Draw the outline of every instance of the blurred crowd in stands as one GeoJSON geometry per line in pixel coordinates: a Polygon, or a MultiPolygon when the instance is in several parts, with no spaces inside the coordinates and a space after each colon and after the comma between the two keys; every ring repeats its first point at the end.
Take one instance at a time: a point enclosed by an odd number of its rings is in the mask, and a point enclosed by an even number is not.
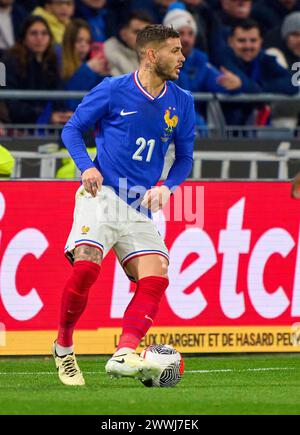
{"type": "MultiPolygon", "coordinates": [[[[138,60],[135,50],[136,35],[139,30],[152,23],[162,23],[175,28],[180,34],[185,62],[178,81],[178,85],[193,92],[211,92],[231,95],[268,93],[294,95],[299,92],[299,87],[292,84],[293,65],[300,60],[300,0],[68,0],[0,0],[0,61],[6,65],[6,89],[39,90],[66,90],[89,91],[107,76],[115,76],[132,72],[138,68],[138,60]]],[[[66,123],[80,101],[11,100],[5,103],[0,100],[0,119],[1,123],[58,124],[66,123]]],[[[300,104],[292,99],[288,104],[280,103],[273,104],[271,108],[264,103],[224,103],[224,114],[229,125],[270,125],[294,127],[299,126],[300,104]]],[[[197,125],[205,127],[205,105],[197,102],[197,125]]]]}

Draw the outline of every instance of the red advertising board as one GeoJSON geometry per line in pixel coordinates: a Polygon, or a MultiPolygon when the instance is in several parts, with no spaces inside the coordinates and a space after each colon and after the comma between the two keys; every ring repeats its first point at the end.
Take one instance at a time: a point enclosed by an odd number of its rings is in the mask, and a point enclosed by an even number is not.
{"type": "MultiPolygon", "coordinates": [[[[153,342],[171,343],[183,352],[284,351],[299,351],[300,322],[300,202],[290,199],[290,183],[252,182],[187,182],[172,199],[183,211],[190,205],[188,217],[185,213],[178,217],[172,208],[170,213],[164,210],[156,220],[170,253],[170,285],[163,299],[155,325],[141,345],[153,342]]],[[[72,268],[63,255],[66,239],[71,228],[75,194],[78,182],[2,181],[0,185],[0,354],[47,354],[58,323],[60,295],[72,268]]],[[[110,253],[103,262],[100,278],[91,290],[88,306],[78,325],[77,340],[79,353],[111,353],[115,348],[120,330],[123,313],[133,294],[135,285],[129,282],[114,255],[110,253]]]]}

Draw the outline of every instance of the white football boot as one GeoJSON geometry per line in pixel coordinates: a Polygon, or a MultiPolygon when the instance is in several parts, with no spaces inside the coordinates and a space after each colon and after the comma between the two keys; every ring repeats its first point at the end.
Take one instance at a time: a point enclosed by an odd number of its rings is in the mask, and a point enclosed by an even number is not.
{"type": "Polygon", "coordinates": [[[56,344],[54,341],[52,348],[52,352],[60,381],[65,385],[74,386],[81,386],[86,385],[81,371],[77,363],[74,353],[72,353],[62,357],[58,356],[56,352],[56,344]]]}
{"type": "Polygon", "coordinates": [[[134,352],[130,353],[122,354],[112,356],[108,361],[105,367],[105,370],[107,374],[113,377],[119,378],[120,377],[131,377],[142,381],[146,381],[151,379],[159,375],[161,371],[160,366],[156,363],[151,361],[147,361],[134,352]]]}

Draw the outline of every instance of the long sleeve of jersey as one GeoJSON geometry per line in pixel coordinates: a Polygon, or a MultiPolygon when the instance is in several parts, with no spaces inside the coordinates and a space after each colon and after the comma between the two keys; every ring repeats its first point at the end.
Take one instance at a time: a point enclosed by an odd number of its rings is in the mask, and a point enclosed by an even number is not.
{"type": "Polygon", "coordinates": [[[193,98],[190,94],[185,112],[185,116],[180,122],[179,128],[176,134],[174,142],[175,144],[175,161],[171,168],[167,178],[163,184],[171,190],[173,190],[183,182],[189,175],[192,169],[193,163],[193,155],[195,135],[195,112],[193,98]]]}
{"type": "Polygon", "coordinates": [[[86,96],[78,107],[73,115],[65,126],[62,132],[62,138],[63,142],[81,173],[90,168],[95,167],[93,162],[87,153],[86,146],[83,139],[83,135],[89,128],[94,127],[96,123],[102,119],[109,111],[110,89],[110,83],[108,79],[105,79],[86,96]]]}

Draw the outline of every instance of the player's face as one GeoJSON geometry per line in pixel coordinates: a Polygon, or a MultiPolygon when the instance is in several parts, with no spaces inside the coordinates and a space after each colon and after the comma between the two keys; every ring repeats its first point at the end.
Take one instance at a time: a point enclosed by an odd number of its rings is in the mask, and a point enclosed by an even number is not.
{"type": "Polygon", "coordinates": [[[157,59],[155,65],[155,71],[158,76],[163,80],[176,80],[179,78],[180,70],[183,65],[185,58],[182,52],[182,46],[179,38],[170,38],[166,40],[156,52],[157,59]]]}
{"type": "Polygon", "coordinates": [[[237,56],[246,62],[251,62],[256,58],[260,51],[262,46],[262,39],[259,30],[255,28],[248,30],[244,30],[241,28],[237,28],[233,36],[229,38],[229,44],[237,56]]]}

